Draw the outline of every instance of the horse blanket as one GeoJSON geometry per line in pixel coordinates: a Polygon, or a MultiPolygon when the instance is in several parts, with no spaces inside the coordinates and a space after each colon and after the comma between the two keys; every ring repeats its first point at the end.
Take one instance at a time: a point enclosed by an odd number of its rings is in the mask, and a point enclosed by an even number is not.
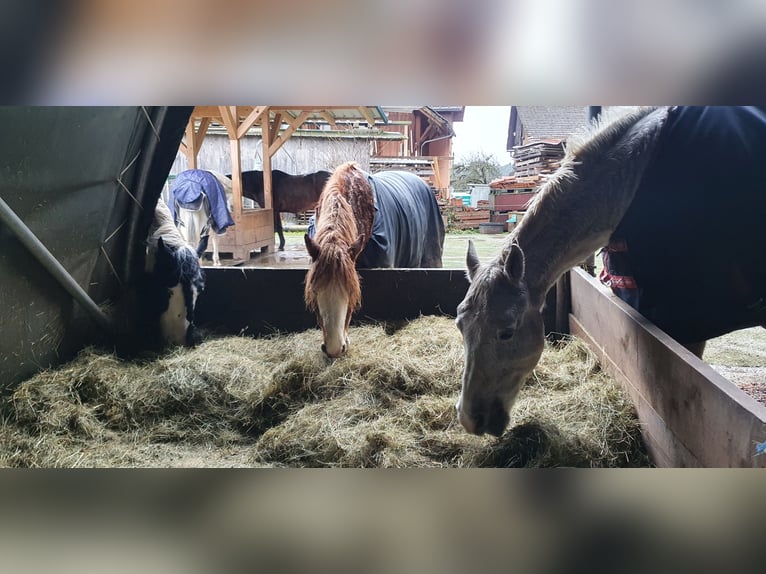
{"type": "Polygon", "coordinates": [[[443,245],[445,232],[442,217],[434,194],[421,178],[414,174],[402,171],[386,171],[367,176],[373,191],[375,211],[371,236],[356,263],[357,268],[395,268],[441,267],[443,245]]]}
{"type": "Polygon", "coordinates": [[[177,176],[173,182],[168,203],[174,222],[179,223],[176,211],[176,205],[187,209],[196,210],[202,207],[203,193],[209,203],[213,231],[218,234],[223,233],[227,227],[235,225],[227,206],[227,199],[223,187],[213,174],[204,170],[195,169],[184,171],[177,176]]]}
{"type": "Polygon", "coordinates": [[[752,107],[674,107],[661,133],[658,148],[643,177],[633,201],[603,253],[605,267],[600,279],[648,319],[682,343],[699,342],[738,329],[766,323],[766,169],[762,166],[766,152],[766,110],[752,107]]]}

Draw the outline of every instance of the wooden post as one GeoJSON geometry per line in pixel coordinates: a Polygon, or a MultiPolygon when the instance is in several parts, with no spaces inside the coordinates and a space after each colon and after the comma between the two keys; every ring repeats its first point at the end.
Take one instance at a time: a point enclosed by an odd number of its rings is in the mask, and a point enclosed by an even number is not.
{"type": "Polygon", "coordinates": [[[268,107],[261,122],[262,144],[262,153],[264,189],[264,209],[273,209],[272,194],[271,159],[270,146],[271,148],[271,138],[270,113],[268,107]]]}
{"type": "Polygon", "coordinates": [[[240,225],[242,218],[242,186],[241,163],[241,153],[240,140],[236,138],[232,139],[230,138],[232,173],[232,217],[236,225],[240,225]]]}
{"type": "Polygon", "coordinates": [[[555,325],[555,332],[562,334],[570,334],[569,315],[571,309],[571,296],[569,272],[565,272],[556,282],[556,302],[555,325]]]}
{"type": "Polygon", "coordinates": [[[194,117],[190,118],[186,128],[186,145],[184,150],[187,160],[187,169],[197,169],[197,160],[198,150],[195,146],[196,142],[194,127],[194,117]]]}

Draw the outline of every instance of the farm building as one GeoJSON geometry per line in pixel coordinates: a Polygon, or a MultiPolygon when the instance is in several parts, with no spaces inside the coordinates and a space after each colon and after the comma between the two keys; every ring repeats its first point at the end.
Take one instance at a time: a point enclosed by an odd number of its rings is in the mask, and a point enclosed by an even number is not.
{"type": "MultiPolygon", "coordinates": [[[[281,149],[272,159],[271,167],[293,174],[299,174],[332,169],[344,161],[354,160],[371,173],[385,169],[404,169],[418,174],[438,193],[444,197],[449,187],[452,155],[452,124],[463,119],[463,107],[435,108],[426,106],[418,108],[377,106],[371,126],[359,115],[349,115],[345,119],[331,113],[311,117],[292,133],[281,149]]],[[[198,166],[224,173],[229,173],[229,143],[225,126],[213,121],[207,128],[207,135],[198,153],[198,166]]],[[[261,130],[260,125],[253,125],[241,139],[242,170],[263,169],[261,130]]],[[[179,151],[170,172],[171,178],[189,167],[187,155],[179,151]]]]}
{"type": "MultiPolygon", "coordinates": [[[[574,366],[564,367],[559,347],[551,348],[535,374],[519,424],[499,440],[466,435],[456,423],[454,408],[463,356],[453,317],[469,286],[464,269],[360,269],[363,297],[352,335],[360,352],[330,363],[321,355],[316,317],[304,308],[305,269],[205,267],[205,289],[200,293],[194,319],[209,337],[200,346],[132,359],[122,346],[125,337],[137,337],[132,322],[147,258],[146,242],[153,211],[182,146],[190,167],[203,158],[200,126],[218,117],[225,130],[231,155],[238,163],[243,149],[240,139],[257,121],[265,126],[260,148],[264,171],[271,169],[272,155],[316,109],[251,107],[4,108],[0,113],[3,126],[3,168],[0,172],[0,232],[4,243],[0,258],[1,323],[0,372],[5,400],[0,423],[0,464],[21,466],[140,465],[177,445],[186,449],[185,464],[261,466],[517,466],[534,465],[611,466],[647,464],[644,440],[653,464],[664,466],[764,466],[764,458],[753,455],[754,443],[764,442],[765,409],[632,310],[586,274],[575,270],[546,296],[545,331],[574,332],[590,344],[624,392],[616,392],[585,347],[573,347],[574,366]],[[571,412],[626,413],[621,423],[601,419],[596,438],[542,417],[545,412],[571,412]],[[607,436],[626,447],[617,453],[600,442],[607,436]],[[225,454],[240,447],[249,454],[231,462],[225,454]],[[321,409],[332,400],[337,410],[330,414],[321,409]],[[139,435],[152,441],[138,444],[139,435]]],[[[256,229],[274,244],[270,218],[255,215],[256,229]]],[[[360,119],[375,111],[351,108],[360,119]]],[[[240,207],[238,224],[250,216],[240,207]]]]}
{"type": "MultiPolygon", "coordinates": [[[[299,111],[273,109],[281,114],[281,129],[289,129],[289,136],[282,140],[278,151],[273,151],[270,160],[271,169],[298,175],[333,169],[344,161],[354,161],[371,173],[393,169],[413,172],[422,178],[440,199],[448,196],[452,157],[453,122],[462,121],[463,107],[432,108],[427,106],[393,108],[376,106],[356,109],[338,107],[316,110],[297,122],[299,111]]],[[[201,107],[194,112],[190,129],[202,138],[192,163],[188,149],[180,149],[173,164],[163,194],[166,200],[174,177],[191,166],[226,173],[231,173],[230,140],[226,127],[213,109],[201,107]],[[210,114],[206,118],[203,125],[203,114],[210,114]]],[[[264,163],[261,124],[255,123],[239,136],[241,170],[262,170],[264,163]]],[[[229,239],[222,240],[226,252],[235,253],[238,261],[246,260],[255,252],[268,252],[273,250],[265,238],[257,241],[247,240],[247,247],[235,247],[229,239]]],[[[314,210],[310,209],[297,215],[304,224],[314,210]]],[[[255,207],[246,199],[245,208],[255,207]]]]}

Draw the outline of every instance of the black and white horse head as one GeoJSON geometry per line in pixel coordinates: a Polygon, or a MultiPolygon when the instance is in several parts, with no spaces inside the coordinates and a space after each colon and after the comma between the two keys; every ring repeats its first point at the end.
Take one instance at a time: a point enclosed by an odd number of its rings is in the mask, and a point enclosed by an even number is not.
{"type": "MultiPolygon", "coordinates": [[[[175,226],[169,210],[161,200],[157,205],[153,222],[147,242],[147,251],[145,271],[141,297],[141,302],[149,337],[159,339],[160,346],[177,345],[195,345],[198,337],[194,323],[194,314],[197,298],[204,288],[204,276],[199,262],[200,253],[185,242],[175,226]]],[[[204,251],[205,246],[199,246],[200,250],[204,251]]]]}

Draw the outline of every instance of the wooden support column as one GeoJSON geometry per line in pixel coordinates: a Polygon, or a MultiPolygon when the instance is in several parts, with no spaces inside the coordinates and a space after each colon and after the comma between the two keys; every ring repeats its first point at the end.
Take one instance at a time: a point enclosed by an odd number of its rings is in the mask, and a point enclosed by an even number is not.
{"type": "Polygon", "coordinates": [[[263,169],[264,191],[264,208],[269,209],[273,209],[272,194],[271,159],[272,154],[270,150],[271,146],[271,133],[268,107],[261,123],[262,141],[262,157],[263,169]]]}
{"type": "Polygon", "coordinates": [[[242,198],[241,152],[240,140],[236,138],[230,140],[232,172],[232,217],[236,225],[239,225],[242,220],[243,203],[242,198]]]}
{"type": "Polygon", "coordinates": [[[219,109],[230,140],[232,172],[232,217],[236,225],[240,225],[242,218],[242,189],[241,166],[241,154],[240,141],[238,137],[238,115],[236,106],[220,106],[219,109]]]}
{"type": "Polygon", "coordinates": [[[181,146],[187,158],[187,169],[197,169],[197,160],[198,150],[195,146],[196,139],[194,129],[194,118],[192,117],[187,125],[186,132],[186,145],[181,146]]]}

